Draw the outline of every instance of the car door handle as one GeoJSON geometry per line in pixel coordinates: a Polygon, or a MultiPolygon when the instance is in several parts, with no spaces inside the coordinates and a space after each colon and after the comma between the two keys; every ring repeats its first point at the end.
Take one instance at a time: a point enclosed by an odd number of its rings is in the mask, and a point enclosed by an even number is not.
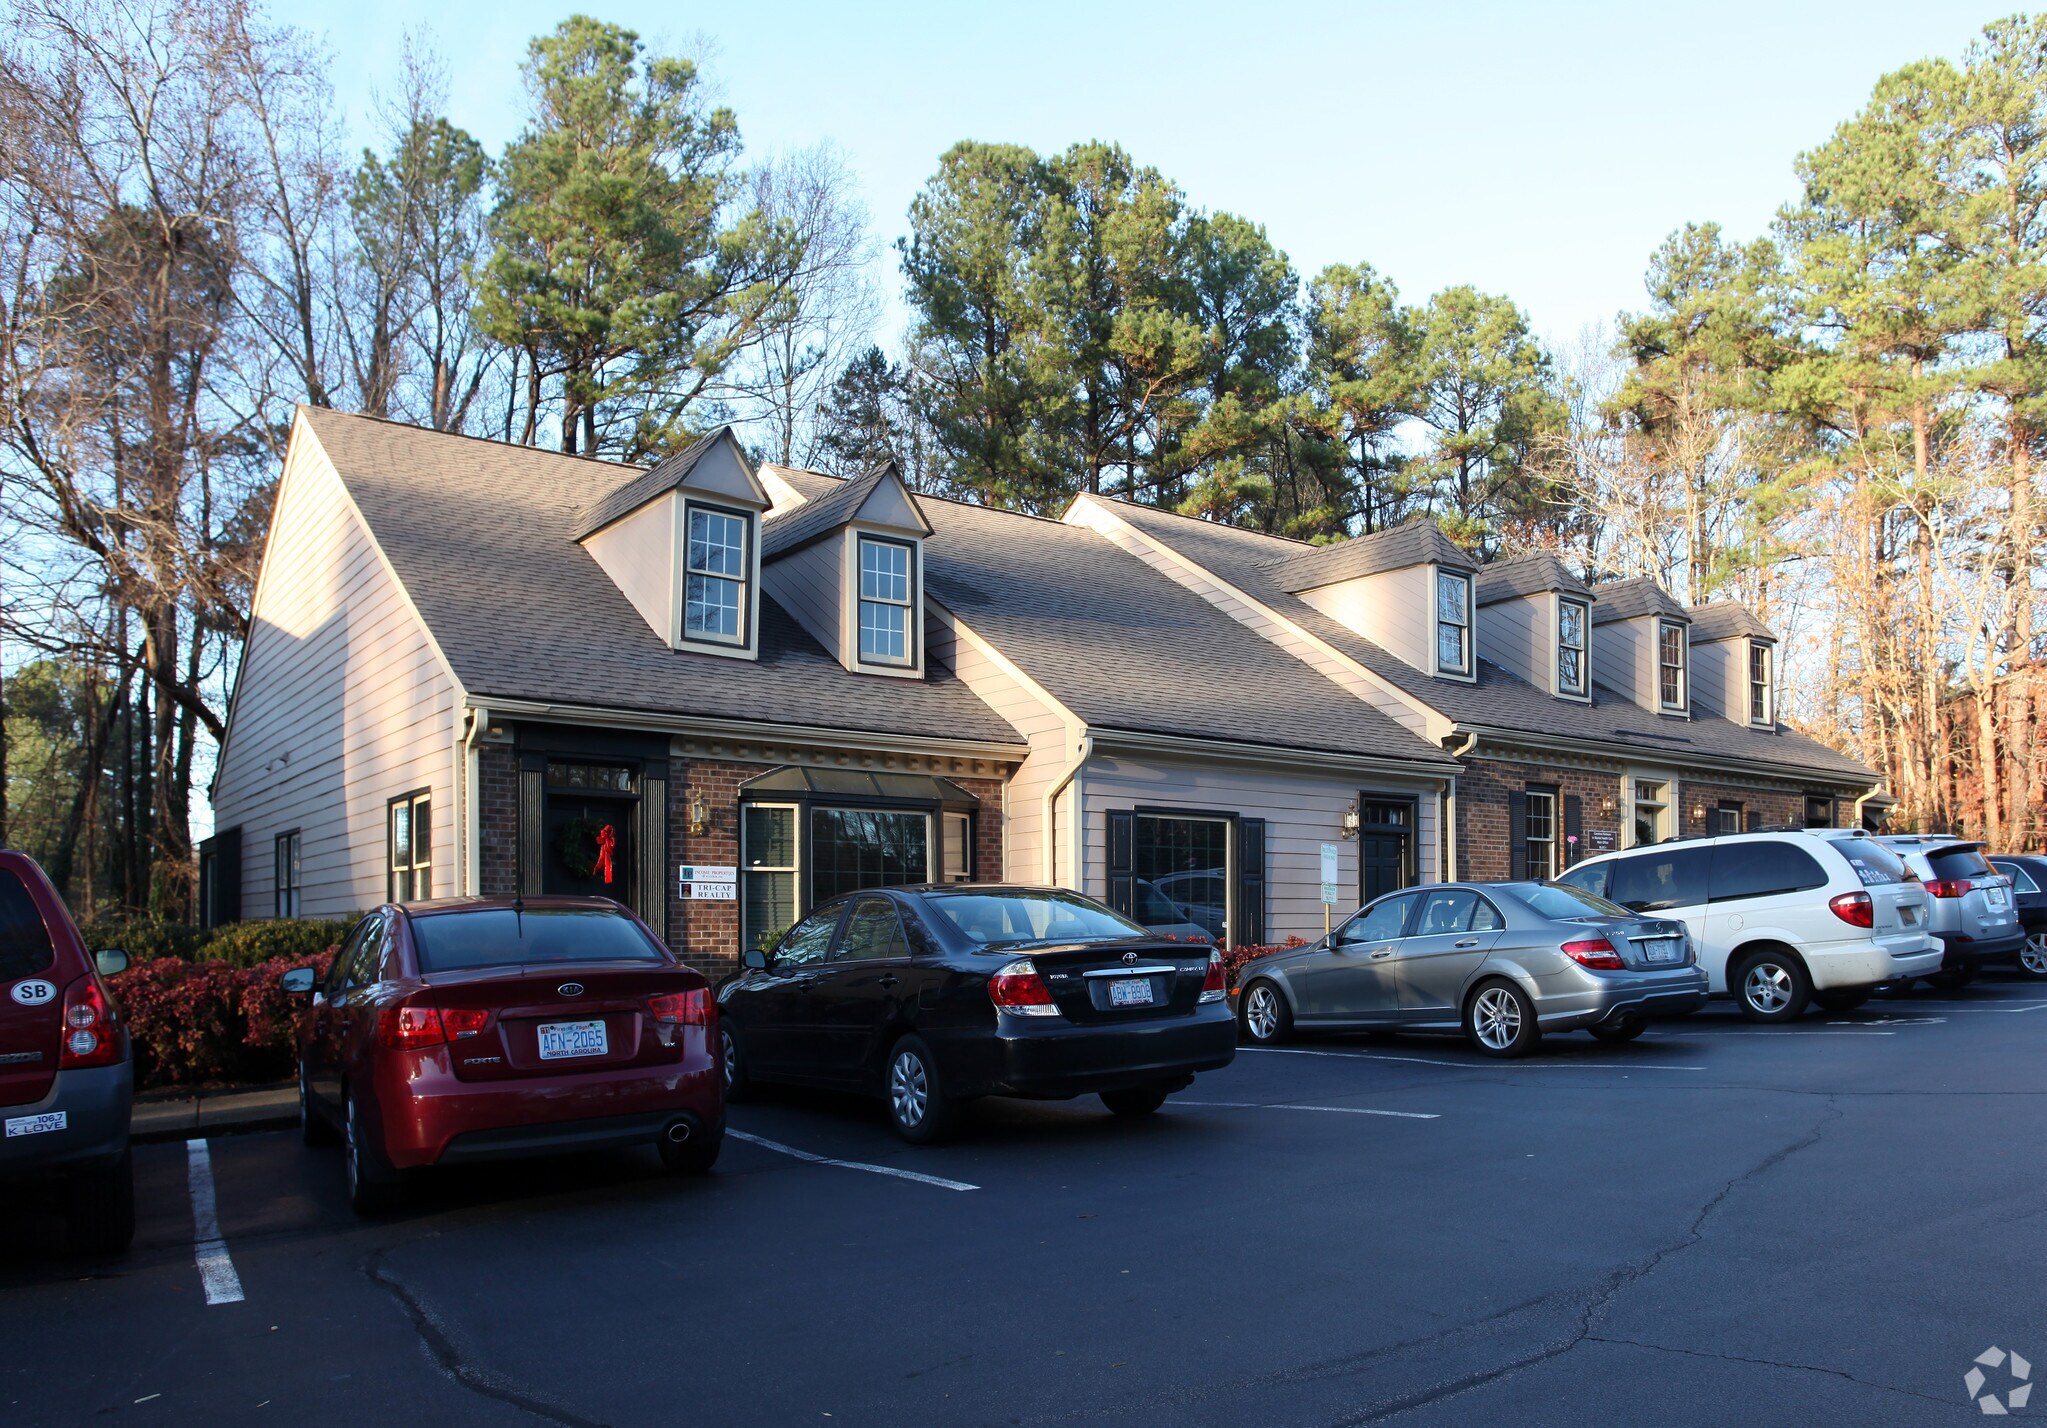
{"type": "Polygon", "coordinates": [[[1373,960],[1379,960],[1388,959],[1394,956],[1394,948],[1386,947],[1372,950],[1369,957],[1373,960]]]}
{"type": "Polygon", "coordinates": [[[892,987],[899,983],[900,978],[892,974],[882,976],[878,980],[878,985],[885,988],[892,987]]]}
{"type": "Polygon", "coordinates": [[[1455,947],[1461,949],[1475,948],[1479,946],[1479,939],[1473,938],[1460,939],[1455,943],[1455,947]]]}

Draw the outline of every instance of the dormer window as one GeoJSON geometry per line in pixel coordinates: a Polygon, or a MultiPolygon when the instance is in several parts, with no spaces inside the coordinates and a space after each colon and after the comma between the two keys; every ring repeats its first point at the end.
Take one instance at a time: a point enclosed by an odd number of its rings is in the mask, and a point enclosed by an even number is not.
{"type": "Polygon", "coordinates": [[[1469,576],[1437,568],[1436,673],[1468,677],[1471,673],[1472,582],[1469,576]]]}
{"type": "Polygon", "coordinates": [[[1672,621],[1661,621],[1658,626],[1658,663],[1660,708],[1666,713],[1686,713],[1688,696],[1687,633],[1684,624],[1672,621]]]}
{"type": "Polygon", "coordinates": [[[1767,726],[1774,723],[1773,652],[1769,644],[1752,640],[1749,644],[1748,686],[1749,690],[1749,719],[1752,724],[1767,726]]]}
{"type": "Polygon", "coordinates": [[[1584,601],[1559,596],[1558,612],[1556,691],[1561,696],[1584,697],[1589,688],[1587,650],[1589,607],[1584,601]]]}
{"type": "Polygon", "coordinates": [[[916,663],[915,634],[913,615],[916,549],[913,543],[863,534],[858,537],[859,588],[857,613],[858,659],[865,664],[908,666],[916,663]]]}
{"type": "Polygon", "coordinates": [[[686,553],[683,634],[684,640],[732,644],[747,644],[750,623],[749,554],[751,514],[689,501],[686,506],[686,553]]]}

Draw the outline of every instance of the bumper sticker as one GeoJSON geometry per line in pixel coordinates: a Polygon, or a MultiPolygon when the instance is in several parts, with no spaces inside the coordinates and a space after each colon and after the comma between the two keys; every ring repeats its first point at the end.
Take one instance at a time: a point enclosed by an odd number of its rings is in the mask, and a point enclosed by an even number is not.
{"type": "Polygon", "coordinates": [[[66,1129],[69,1114],[63,1110],[35,1115],[9,1118],[5,1121],[5,1137],[11,1138],[66,1129]]]}

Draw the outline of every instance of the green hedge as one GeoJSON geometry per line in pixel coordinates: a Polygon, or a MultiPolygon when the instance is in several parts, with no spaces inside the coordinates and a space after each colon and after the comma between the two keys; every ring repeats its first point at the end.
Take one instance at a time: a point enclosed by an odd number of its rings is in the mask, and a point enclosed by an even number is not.
{"type": "Polygon", "coordinates": [[[82,924],[80,929],[90,951],[116,947],[127,952],[136,965],[166,957],[192,962],[216,962],[245,969],[280,958],[294,959],[318,955],[341,941],[352,921],[301,919],[252,920],[228,925],[209,933],[186,925],[142,920],[105,919],[82,924]]]}

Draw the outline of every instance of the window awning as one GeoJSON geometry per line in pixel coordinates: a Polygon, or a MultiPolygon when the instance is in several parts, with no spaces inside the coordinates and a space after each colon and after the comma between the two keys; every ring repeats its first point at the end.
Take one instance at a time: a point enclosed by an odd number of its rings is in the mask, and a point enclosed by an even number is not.
{"type": "Polygon", "coordinates": [[[918,803],[972,809],[978,801],[955,783],[937,776],[862,770],[786,766],[761,775],[740,784],[742,798],[782,797],[833,801],[918,803]]]}

